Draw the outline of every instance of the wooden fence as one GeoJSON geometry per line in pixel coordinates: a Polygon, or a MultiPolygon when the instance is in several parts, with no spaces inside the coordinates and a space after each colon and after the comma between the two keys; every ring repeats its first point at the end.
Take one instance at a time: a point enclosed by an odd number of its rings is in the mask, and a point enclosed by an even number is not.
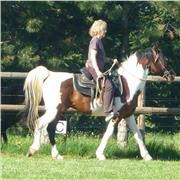
{"type": "MultiPolygon", "coordinates": [[[[144,129],[145,128],[144,115],[145,114],[149,113],[152,114],[171,114],[175,115],[176,114],[180,114],[180,108],[174,107],[152,107],[144,107],[145,97],[145,91],[141,93],[138,99],[138,106],[136,109],[135,113],[139,114],[138,121],[138,125],[140,129],[144,129]]],[[[1,72],[0,77],[6,79],[22,79],[26,78],[27,74],[28,73],[16,72],[1,72]]],[[[1,104],[0,107],[1,111],[18,111],[22,110],[24,106],[22,105],[5,104],[1,104]]],[[[147,82],[148,81],[161,82],[161,81],[165,82],[165,81],[162,77],[158,76],[148,76],[147,82]]],[[[174,78],[176,79],[171,83],[180,83],[180,76],[178,76],[174,78]]],[[[43,106],[39,106],[39,110],[42,111],[44,111],[44,107],[43,106]]],[[[69,109],[69,111],[73,111],[73,109],[69,109]]]]}

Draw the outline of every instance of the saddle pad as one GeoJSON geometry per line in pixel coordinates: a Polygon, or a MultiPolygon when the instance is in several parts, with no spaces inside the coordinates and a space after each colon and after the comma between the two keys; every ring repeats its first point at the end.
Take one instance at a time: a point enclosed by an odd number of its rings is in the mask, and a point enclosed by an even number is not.
{"type": "Polygon", "coordinates": [[[115,92],[114,97],[121,97],[121,96],[123,93],[123,88],[122,84],[121,75],[120,77],[116,71],[113,71],[111,75],[111,79],[113,83],[114,91],[115,92]]]}
{"type": "Polygon", "coordinates": [[[76,90],[82,94],[88,96],[92,97],[91,96],[92,93],[90,92],[92,91],[90,87],[84,87],[80,86],[78,81],[80,74],[74,74],[73,81],[73,85],[75,90],[76,90]]]}

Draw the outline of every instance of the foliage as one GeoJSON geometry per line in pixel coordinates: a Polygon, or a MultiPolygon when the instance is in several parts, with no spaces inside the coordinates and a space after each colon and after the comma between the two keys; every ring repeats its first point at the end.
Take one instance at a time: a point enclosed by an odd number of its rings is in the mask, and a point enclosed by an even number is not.
{"type": "MultiPolygon", "coordinates": [[[[105,41],[105,47],[108,49],[107,54],[110,56],[114,56],[121,57],[121,52],[123,37],[123,32],[124,14],[127,13],[129,44],[129,49],[126,51],[130,53],[133,51],[151,46],[154,43],[163,37],[164,29],[166,24],[169,23],[174,27],[177,33],[179,33],[179,16],[177,16],[180,6],[178,2],[97,2],[45,2],[2,2],[2,60],[4,63],[2,68],[7,71],[10,67],[15,65],[13,63],[19,55],[18,63],[15,69],[21,68],[24,70],[29,70],[26,66],[22,66],[23,62],[35,55],[39,57],[34,58],[34,60],[37,64],[32,61],[26,63],[33,67],[39,64],[43,64],[53,68],[55,67],[60,68],[69,58],[69,53],[73,56],[80,55],[82,59],[78,61],[79,65],[83,66],[82,60],[87,58],[87,47],[89,40],[88,33],[88,29],[94,20],[100,18],[105,19],[108,23],[108,35],[105,41]],[[14,57],[9,64],[4,62],[8,55],[14,57]],[[60,58],[52,62],[50,61],[55,57],[60,58]],[[62,61],[61,63],[57,64],[57,61],[62,61]],[[25,57],[19,54],[25,54],[25,57]],[[169,11],[170,7],[173,11],[169,11]]],[[[171,55],[177,56],[176,51],[180,45],[175,37],[174,42],[170,43],[173,49],[173,53],[168,53],[171,55]]],[[[72,65],[70,62],[67,70],[71,69],[72,65]]],[[[163,43],[163,46],[167,46],[168,43],[163,43]]]]}
{"type": "Polygon", "coordinates": [[[43,23],[40,19],[35,18],[33,19],[29,19],[26,26],[26,30],[30,33],[36,33],[40,31],[42,29],[43,23]]]}

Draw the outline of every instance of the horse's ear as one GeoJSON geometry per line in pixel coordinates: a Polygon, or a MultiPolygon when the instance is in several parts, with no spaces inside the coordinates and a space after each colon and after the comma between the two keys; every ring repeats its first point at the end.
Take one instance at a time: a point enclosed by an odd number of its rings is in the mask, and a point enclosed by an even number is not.
{"type": "Polygon", "coordinates": [[[157,53],[161,52],[160,51],[160,44],[158,40],[153,46],[153,50],[157,53]]]}

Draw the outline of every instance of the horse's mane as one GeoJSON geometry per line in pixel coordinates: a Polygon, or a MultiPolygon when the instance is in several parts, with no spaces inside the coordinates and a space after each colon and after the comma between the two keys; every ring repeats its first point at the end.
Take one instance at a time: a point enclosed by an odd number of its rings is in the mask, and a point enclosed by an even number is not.
{"type": "Polygon", "coordinates": [[[136,54],[138,60],[139,60],[143,57],[145,56],[149,59],[153,58],[152,49],[153,48],[147,48],[143,50],[138,50],[132,53],[128,56],[126,56],[126,57],[122,59],[122,63],[128,60],[131,56],[136,54]]]}
{"type": "Polygon", "coordinates": [[[153,59],[153,53],[151,48],[147,48],[144,50],[138,50],[136,53],[136,55],[139,61],[142,57],[144,57],[144,56],[148,58],[146,59],[153,59]]]}

